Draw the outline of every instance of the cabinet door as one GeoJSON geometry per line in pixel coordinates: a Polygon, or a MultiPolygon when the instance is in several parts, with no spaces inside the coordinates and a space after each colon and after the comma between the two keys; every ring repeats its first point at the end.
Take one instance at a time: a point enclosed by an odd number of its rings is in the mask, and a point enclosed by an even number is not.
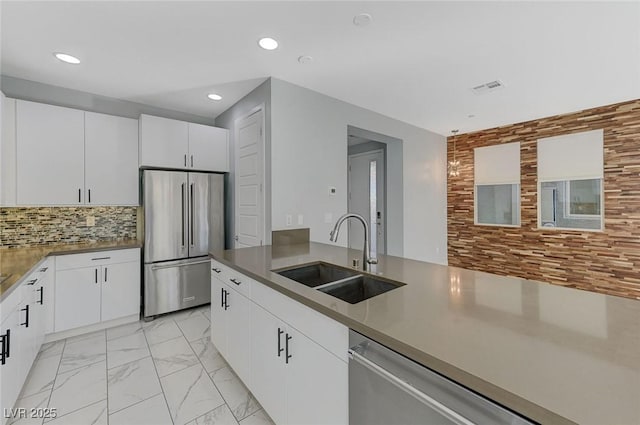
{"type": "Polygon", "coordinates": [[[35,279],[34,276],[29,276],[27,280],[16,290],[22,290],[22,297],[19,314],[20,346],[19,356],[20,358],[20,372],[19,377],[21,385],[26,378],[39,349],[36,345],[37,343],[37,335],[39,322],[38,313],[40,313],[36,307],[35,300],[35,283],[31,284],[35,279]]]}
{"type": "Polygon", "coordinates": [[[56,272],[55,296],[55,331],[58,332],[100,322],[101,296],[101,267],[90,267],[86,268],[65,270],[56,272]]]}
{"type": "Polygon", "coordinates": [[[188,123],[181,121],[145,115],[141,115],[139,123],[140,127],[140,165],[145,166],[183,169],[187,169],[188,145],[188,123]]]}
{"type": "MultiPolygon", "coordinates": [[[[258,305],[251,303],[252,342],[251,353],[251,374],[252,392],[276,424],[286,424],[286,395],[284,346],[285,342],[285,326],[281,321],[258,305]]],[[[300,390],[305,390],[316,383],[308,382],[300,390]]]]}
{"type": "Polygon", "coordinates": [[[288,361],[286,374],[287,424],[337,424],[348,425],[348,365],[310,339],[289,326],[285,337],[289,337],[286,348],[290,357],[288,361]]]}
{"type": "Polygon", "coordinates": [[[228,340],[227,347],[227,359],[232,368],[244,383],[251,388],[251,377],[250,373],[251,367],[251,301],[233,289],[227,287],[227,302],[228,308],[227,313],[227,336],[228,340]]]}
{"type": "Polygon", "coordinates": [[[191,169],[208,171],[229,172],[228,130],[210,126],[188,123],[189,140],[189,165],[191,169]]]}
{"type": "Polygon", "coordinates": [[[85,205],[138,205],[139,201],[138,160],[138,120],[89,112],[85,112],[85,205]]]}
{"type": "Polygon", "coordinates": [[[40,271],[41,271],[40,282],[43,289],[39,295],[44,311],[44,334],[54,333],[54,278],[53,259],[49,258],[43,265],[40,271]]]}
{"type": "Polygon", "coordinates": [[[10,313],[6,314],[5,318],[0,325],[0,334],[5,335],[8,329],[10,331],[9,342],[9,357],[5,358],[5,364],[0,364],[0,411],[4,412],[4,410],[13,407],[21,390],[23,383],[20,377],[21,373],[21,358],[20,354],[21,346],[22,327],[19,324],[19,306],[13,306],[10,313]]]}
{"type": "Polygon", "coordinates": [[[124,263],[107,265],[101,267],[102,294],[101,295],[101,320],[105,321],[140,313],[140,277],[141,271],[139,262],[124,263]]]}
{"type": "Polygon", "coordinates": [[[226,291],[225,286],[221,281],[214,277],[212,277],[211,282],[211,340],[213,344],[223,357],[228,358],[227,345],[227,326],[226,322],[228,317],[227,312],[224,307],[225,291],[226,291]]]}
{"type": "Polygon", "coordinates": [[[84,185],[84,111],[19,100],[17,104],[17,201],[18,205],[78,205],[84,203],[83,189],[84,185]]]}

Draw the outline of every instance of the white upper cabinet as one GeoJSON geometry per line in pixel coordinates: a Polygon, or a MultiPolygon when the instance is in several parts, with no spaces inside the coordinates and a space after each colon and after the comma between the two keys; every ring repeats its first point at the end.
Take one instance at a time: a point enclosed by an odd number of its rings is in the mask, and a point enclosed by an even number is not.
{"type": "Polygon", "coordinates": [[[228,130],[221,128],[214,127],[192,123],[189,123],[188,129],[189,135],[189,165],[191,169],[200,170],[225,172],[229,172],[228,130]]]}
{"type": "Polygon", "coordinates": [[[17,104],[16,118],[17,156],[17,205],[79,205],[84,203],[84,111],[19,100],[17,104]]]}
{"type": "Polygon", "coordinates": [[[139,200],[138,189],[138,121],[133,119],[89,112],[85,112],[85,200],[87,205],[138,205],[139,200]]]}
{"type": "Polygon", "coordinates": [[[212,171],[225,172],[229,170],[228,130],[220,128],[141,114],[139,123],[140,127],[140,166],[205,171],[212,171]]]}
{"type": "Polygon", "coordinates": [[[140,115],[139,123],[140,129],[140,166],[145,166],[182,169],[187,168],[188,150],[188,123],[181,121],[170,119],[146,115],[140,115]]]}
{"type": "Polygon", "coordinates": [[[54,206],[73,205],[138,205],[138,131],[137,120],[101,114],[44,104],[18,100],[16,107],[16,183],[16,205],[50,205],[54,206]]]}

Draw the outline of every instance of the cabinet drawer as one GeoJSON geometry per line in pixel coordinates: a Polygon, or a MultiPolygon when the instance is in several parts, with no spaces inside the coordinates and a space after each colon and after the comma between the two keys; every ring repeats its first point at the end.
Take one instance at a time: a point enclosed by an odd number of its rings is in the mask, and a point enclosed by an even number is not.
{"type": "Polygon", "coordinates": [[[251,298],[251,288],[255,281],[252,279],[212,259],[212,276],[217,278],[241,294],[247,297],[251,298]]]}
{"type": "Polygon", "coordinates": [[[251,299],[256,303],[302,333],[312,340],[344,361],[348,361],[347,353],[348,347],[348,328],[336,321],[256,281],[252,288],[251,299]]]}
{"type": "Polygon", "coordinates": [[[119,263],[140,261],[140,248],[134,248],[132,249],[126,249],[106,251],[100,251],[78,254],[61,255],[56,257],[56,270],[62,270],[88,267],[119,263]]]}

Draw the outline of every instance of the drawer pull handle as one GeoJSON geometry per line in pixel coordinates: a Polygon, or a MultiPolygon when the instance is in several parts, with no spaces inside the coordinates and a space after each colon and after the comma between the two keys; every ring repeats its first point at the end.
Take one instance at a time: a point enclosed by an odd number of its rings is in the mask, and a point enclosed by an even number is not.
{"type": "Polygon", "coordinates": [[[45,268],[42,268],[38,271],[41,272],[46,272],[48,269],[48,267],[43,267],[45,268]]]}
{"type": "Polygon", "coordinates": [[[221,270],[216,268],[212,268],[213,271],[218,274],[221,273],[221,270]]]}
{"type": "Polygon", "coordinates": [[[239,286],[242,282],[237,280],[234,278],[230,278],[230,281],[239,286]]]}
{"type": "Polygon", "coordinates": [[[25,284],[29,285],[33,285],[38,281],[37,277],[36,279],[31,279],[33,280],[27,281],[27,283],[25,284]]]}
{"type": "Polygon", "coordinates": [[[92,261],[107,260],[111,259],[111,257],[99,257],[95,258],[92,258],[92,261]]]}

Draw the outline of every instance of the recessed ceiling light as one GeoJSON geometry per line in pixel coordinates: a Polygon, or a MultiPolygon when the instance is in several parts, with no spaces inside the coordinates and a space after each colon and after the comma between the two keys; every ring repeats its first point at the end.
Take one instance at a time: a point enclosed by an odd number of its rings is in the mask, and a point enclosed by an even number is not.
{"type": "Polygon", "coordinates": [[[366,13],[362,13],[357,15],[353,18],[353,21],[354,25],[359,26],[366,26],[370,24],[372,20],[372,16],[370,14],[366,13]]]}
{"type": "Polygon", "coordinates": [[[259,46],[264,49],[267,50],[274,50],[278,47],[278,43],[275,39],[268,37],[264,37],[266,38],[261,38],[258,42],[259,46]]]}
{"type": "Polygon", "coordinates": [[[207,95],[208,98],[215,101],[219,101],[222,100],[222,96],[219,95],[214,93],[211,93],[207,95]]]}
{"type": "Polygon", "coordinates": [[[301,64],[305,64],[311,62],[313,59],[313,57],[307,55],[303,55],[298,57],[298,62],[301,64]]]}
{"type": "Polygon", "coordinates": [[[54,53],[54,55],[57,59],[66,63],[73,64],[79,64],[80,60],[77,58],[71,55],[64,53],[56,52],[58,53],[54,53]]]}

